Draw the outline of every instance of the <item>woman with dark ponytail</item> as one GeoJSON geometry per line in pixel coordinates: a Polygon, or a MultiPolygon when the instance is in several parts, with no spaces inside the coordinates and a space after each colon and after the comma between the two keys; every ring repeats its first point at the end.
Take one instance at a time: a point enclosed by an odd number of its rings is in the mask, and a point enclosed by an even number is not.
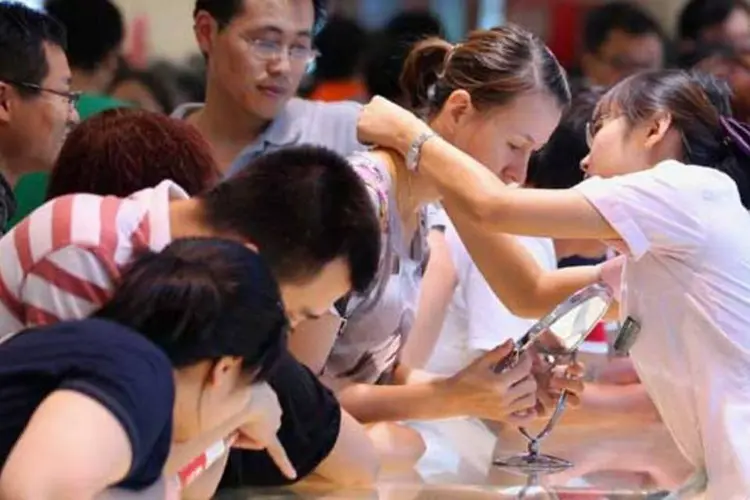
{"type": "Polygon", "coordinates": [[[618,344],[630,355],[661,416],[686,456],[698,468],[705,468],[708,478],[708,498],[744,498],[750,490],[750,448],[745,437],[750,423],[750,223],[750,127],[732,119],[726,87],[712,79],[676,70],[637,74],[616,85],[599,102],[589,127],[590,153],[581,163],[589,179],[569,190],[509,189],[477,162],[432,133],[424,123],[400,107],[379,98],[368,105],[360,121],[360,138],[407,153],[410,144],[419,143],[418,173],[434,183],[473,258],[494,288],[499,277],[493,274],[492,263],[510,258],[507,249],[494,244],[497,231],[523,235],[606,240],[623,254],[624,268],[605,266],[602,278],[617,286],[622,280],[621,317],[631,328],[623,329],[618,344]],[[430,140],[418,142],[427,133],[430,140]]]}

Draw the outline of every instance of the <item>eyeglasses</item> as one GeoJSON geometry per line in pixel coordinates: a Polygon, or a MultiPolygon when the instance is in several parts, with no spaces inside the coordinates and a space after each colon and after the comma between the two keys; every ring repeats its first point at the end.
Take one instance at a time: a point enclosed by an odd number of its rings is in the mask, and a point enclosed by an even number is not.
{"type": "Polygon", "coordinates": [[[40,86],[40,85],[24,82],[9,80],[6,79],[5,82],[15,86],[39,92],[45,92],[62,97],[68,101],[68,103],[71,107],[75,107],[81,97],[82,93],[74,91],[63,91],[40,86]]]}
{"type": "Polygon", "coordinates": [[[317,50],[311,48],[300,46],[287,46],[280,42],[262,39],[252,39],[249,42],[255,54],[263,60],[274,60],[280,58],[286,52],[291,63],[303,65],[307,65],[313,62],[320,54],[317,50]]]}

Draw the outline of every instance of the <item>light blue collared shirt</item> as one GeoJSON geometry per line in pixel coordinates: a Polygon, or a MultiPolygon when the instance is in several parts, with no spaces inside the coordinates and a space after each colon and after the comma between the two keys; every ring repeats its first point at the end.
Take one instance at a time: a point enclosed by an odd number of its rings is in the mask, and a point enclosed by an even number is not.
{"type": "MultiPolygon", "coordinates": [[[[358,142],[356,128],[361,105],[354,102],[340,102],[330,103],[291,98],[258,139],[244,148],[227,171],[227,177],[230,177],[256,157],[285,147],[304,144],[324,146],[346,157],[357,151],[365,150],[364,146],[358,142]]],[[[204,106],[200,102],[181,105],[173,112],[172,117],[179,119],[184,119],[204,106]]]]}

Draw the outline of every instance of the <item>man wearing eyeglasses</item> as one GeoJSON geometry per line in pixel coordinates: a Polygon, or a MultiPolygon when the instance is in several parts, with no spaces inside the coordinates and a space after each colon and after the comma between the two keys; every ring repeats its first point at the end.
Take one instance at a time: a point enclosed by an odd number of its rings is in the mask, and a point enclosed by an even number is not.
{"type": "Polygon", "coordinates": [[[356,123],[360,107],[355,102],[325,103],[307,101],[294,97],[302,79],[317,54],[313,46],[313,35],[324,14],[324,0],[197,0],[194,13],[194,30],[198,44],[207,61],[206,104],[188,104],[177,109],[173,116],[187,120],[196,126],[210,143],[219,166],[228,177],[251,158],[285,146],[304,143],[325,146],[345,156],[363,147],[356,141],[356,123]]]}
{"type": "Polygon", "coordinates": [[[79,120],[74,106],[79,95],[70,91],[71,73],[65,53],[65,29],[51,17],[18,4],[0,3],[0,235],[15,210],[15,201],[12,189],[23,174],[50,170],[58,155],[70,127],[79,120]]]}
{"type": "MultiPolygon", "coordinates": [[[[351,102],[332,103],[312,102],[295,97],[301,81],[317,54],[313,44],[313,36],[325,13],[325,0],[196,0],[194,12],[194,33],[207,64],[206,100],[204,104],[187,104],[174,111],[173,117],[186,120],[196,126],[211,145],[213,155],[225,176],[230,177],[255,157],[289,146],[305,144],[324,146],[346,156],[364,147],[356,140],[356,125],[361,106],[351,102]]],[[[339,482],[352,475],[348,469],[359,452],[351,439],[353,426],[359,426],[350,415],[326,410],[334,396],[310,370],[305,370],[275,389],[285,391],[280,397],[284,414],[279,437],[296,469],[300,471],[312,471],[339,482]]],[[[233,450],[221,484],[223,488],[257,485],[274,485],[284,481],[266,454],[243,450],[233,450]]]]}

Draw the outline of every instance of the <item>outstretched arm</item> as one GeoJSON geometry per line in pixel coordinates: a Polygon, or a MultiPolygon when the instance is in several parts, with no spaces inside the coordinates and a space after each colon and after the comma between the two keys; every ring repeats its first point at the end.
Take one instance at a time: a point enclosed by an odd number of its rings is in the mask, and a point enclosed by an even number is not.
{"type": "MultiPolygon", "coordinates": [[[[620,236],[582,194],[572,190],[519,190],[507,187],[485,167],[470,156],[439,137],[434,137],[426,142],[421,149],[418,168],[421,174],[429,177],[444,197],[444,206],[452,218],[459,212],[463,213],[473,222],[480,224],[486,231],[500,231],[514,234],[575,239],[615,239],[620,236]]],[[[358,131],[361,139],[395,149],[403,155],[407,154],[415,139],[422,134],[431,132],[429,126],[409,112],[382,98],[376,97],[366,106],[360,119],[358,131]]]]}

